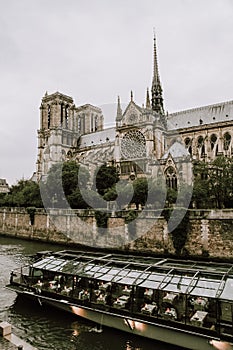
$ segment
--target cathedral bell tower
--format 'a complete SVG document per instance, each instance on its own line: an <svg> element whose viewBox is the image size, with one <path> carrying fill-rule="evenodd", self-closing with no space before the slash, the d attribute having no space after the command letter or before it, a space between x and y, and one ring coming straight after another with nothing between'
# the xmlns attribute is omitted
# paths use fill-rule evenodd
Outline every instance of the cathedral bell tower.
<svg viewBox="0 0 233 350"><path fill-rule="evenodd" d="M40 110L40 128L38 131L38 146L37 169L37 182L45 175L46 175L50 167L55 163L64 159L66 148L70 148L72 144L73 132L73 120L74 106L72 98L58 92L50 95L46 92L45 96L42 99ZM66 147L62 146L67 143Z"/></svg>

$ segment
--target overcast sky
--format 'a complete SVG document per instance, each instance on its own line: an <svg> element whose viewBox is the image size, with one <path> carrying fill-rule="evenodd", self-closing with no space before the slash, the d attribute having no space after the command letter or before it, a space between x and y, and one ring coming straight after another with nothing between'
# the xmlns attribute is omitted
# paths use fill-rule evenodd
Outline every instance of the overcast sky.
<svg viewBox="0 0 233 350"><path fill-rule="evenodd" d="M171 112L231 100L233 89L233 0L223 0L87 0L13 0L5 1L1 0L0 23L0 82L1 91L0 116L1 120L0 129L0 177L6 178L10 185L22 178L29 178L36 169L37 141L37 130L39 126L39 105L45 92L52 93L58 91L73 97L76 105L88 103L100 106L115 103L119 94L123 103L128 103L130 96L130 90L133 90L135 102L141 105L145 102L146 87L151 87L153 47L153 26L156 30L160 76L164 92L165 109ZM107 125L114 121L114 115L105 115Z"/></svg>

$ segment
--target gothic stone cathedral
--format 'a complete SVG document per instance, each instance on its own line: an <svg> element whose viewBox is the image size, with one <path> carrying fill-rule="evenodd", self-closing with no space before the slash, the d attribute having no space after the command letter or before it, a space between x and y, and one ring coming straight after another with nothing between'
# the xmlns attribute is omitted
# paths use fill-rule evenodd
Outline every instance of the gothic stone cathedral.
<svg viewBox="0 0 233 350"><path fill-rule="evenodd" d="M96 167L105 163L116 166L120 174L121 178L130 179L146 175L156 176L160 172L166 179L167 184L174 189L181 180L189 184L192 180L192 172L188 164L194 160L212 161L218 155L232 156L233 152L232 132L233 120L233 101L225 102L169 114L164 113L162 88L159 74L156 45L156 40L154 36L154 67L151 91L151 100L148 88L145 106L141 107L134 102L132 92L130 101L124 112L122 112L119 96L117 106L115 127L104 129L104 118L100 108L87 104L80 106L76 106L72 98L58 92L50 95L46 93L42 100L40 111L40 128L38 132L38 153L36 177L38 181L46 175L51 166L56 163L70 159L74 159L88 167L92 175Z"/></svg>

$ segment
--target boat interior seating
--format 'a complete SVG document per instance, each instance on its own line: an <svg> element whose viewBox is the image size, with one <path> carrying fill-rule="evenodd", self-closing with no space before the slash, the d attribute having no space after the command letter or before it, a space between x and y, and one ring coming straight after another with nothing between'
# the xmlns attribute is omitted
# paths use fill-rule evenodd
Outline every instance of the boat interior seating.
<svg viewBox="0 0 233 350"><path fill-rule="evenodd" d="M202 332L214 331L233 336L233 312L232 289L233 279L228 271L233 271L233 265L214 265L211 271L206 271L198 263L190 262L187 269L187 262L177 261L176 267L173 266L174 262L168 259L162 260L157 259L150 262L141 261L137 262L133 259L129 263L128 258L121 257L109 262L109 255L102 257L87 257L81 254L79 258L75 255L64 253L64 255L53 255L35 263L29 272L20 274L16 271L12 272L11 283L20 284L37 294L43 295L80 305L91 307L98 309L126 315L151 322L174 323L176 327L199 327Z"/></svg>

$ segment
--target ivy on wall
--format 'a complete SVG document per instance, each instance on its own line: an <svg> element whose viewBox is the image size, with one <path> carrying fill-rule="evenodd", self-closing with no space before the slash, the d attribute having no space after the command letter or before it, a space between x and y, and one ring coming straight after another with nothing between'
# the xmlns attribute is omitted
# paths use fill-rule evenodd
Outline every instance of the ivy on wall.
<svg viewBox="0 0 233 350"><path fill-rule="evenodd" d="M110 214L105 212L99 211L96 210L95 213L95 217L97 226L101 228L107 228L108 219L110 216Z"/></svg>
<svg viewBox="0 0 233 350"><path fill-rule="evenodd" d="M173 209L167 208L169 209L164 209L162 214L168 223L168 231L171 233L172 237L173 245L175 249L176 255L180 256L181 255L185 255L189 253L184 249L190 227L189 216L189 211L188 211L184 208L177 208Z"/></svg>
<svg viewBox="0 0 233 350"><path fill-rule="evenodd" d="M34 225L35 217L36 208L34 207L27 207L26 209L28 214L29 214L31 225Z"/></svg>

